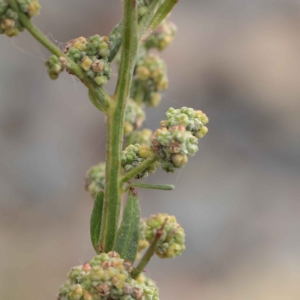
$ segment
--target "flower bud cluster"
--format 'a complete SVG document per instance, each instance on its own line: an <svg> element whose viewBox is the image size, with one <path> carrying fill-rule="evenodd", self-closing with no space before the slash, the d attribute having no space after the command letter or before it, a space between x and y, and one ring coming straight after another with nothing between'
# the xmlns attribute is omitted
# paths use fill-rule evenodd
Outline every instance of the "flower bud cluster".
<svg viewBox="0 0 300 300"><path fill-rule="evenodd" d="M69 58L70 58L82 68L85 72L87 77L91 78L97 85L102 86L106 84L111 77L112 70L108 58L110 54L110 49L108 41L108 37L100 37L99 35L95 35L87 39L83 37L76 38L68 43L65 49L65 52Z"/></svg>
<svg viewBox="0 0 300 300"><path fill-rule="evenodd" d="M200 110L196 111L194 109L186 107L182 107L181 109L170 108L166 114L167 120L162 122L168 129L174 126L184 126L186 130L191 132L195 136L198 138L204 137L208 131L208 129L205 125L209 122L209 120L205 113Z"/></svg>
<svg viewBox="0 0 300 300"><path fill-rule="evenodd" d="M153 132L149 129L141 129L143 130L133 132L131 137L130 140L132 144L149 145L150 147L151 143L151 140Z"/></svg>
<svg viewBox="0 0 300 300"><path fill-rule="evenodd" d="M148 54L144 56L140 55L135 68L132 92L134 100L141 97L141 102L153 107L155 107L159 104L161 100L161 95L158 93L167 89L168 85L168 79L166 70L166 66L163 60L156 55L152 54Z"/></svg>
<svg viewBox="0 0 300 300"><path fill-rule="evenodd" d="M68 279L62 286L59 293L58 300L107 300L111 299L120 300L159 300L157 289L150 280L146 280L138 282L131 277L132 266L131 262L121 259L118 253L114 252L110 252L106 254L101 254L92 259L89 263L73 268L68 275Z"/></svg>
<svg viewBox="0 0 300 300"><path fill-rule="evenodd" d="M154 287L157 291L157 287L156 284L153 280L146 276L142 273L141 273L136 280L139 284L140 283L144 284L149 287Z"/></svg>
<svg viewBox="0 0 300 300"><path fill-rule="evenodd" d="M134 100L130 99L127 102L127 106L126 110L124 128L124 132L125 136L127 136L131 134L134 130L139 129L142 125L146 117L144 111Z"/></svg>
<svg viewBox="0 0 300 300"><path fill-rule="evenodd" d="M162 236L161 236L157 246L156 253L160 258L173 258L177 256L180 256L185 249L185 235L184 230L177 221L175 217L167 214L159 214L153 215L150 218L146 220L145 237L148 242L151 243L155 237L157 231L163 228Z"/></svg>
<svg viewBox="0 0 300 300"><path fill-rule="evenodd" d="M148 8L149 4L153 1L151 0L137 0L138 10L138 17L141 18L148 12Z"/></svg>
<svg viewBox="0 0 300 300"><path fill-rule="evenodd" d="M144 145L134 144L136 145L131 145L126 148L126 149L122 151L122 159L121 163L123 168L124 168L125 173L133 169L152 155L153 155L153 153L149 145ZM148 174L153 174L157 169L159 165L159 162L155 162L149 167L141 173L134 178L138 179L142 179L148 176Z"/></svg>
<svg viewBox="0 0 300 300"><path fill-rule="evenodd" d="M87 171L86 178L86 184L85 186L87 191L89 192L93 199L94 199L99 191L104 190L105 186L105 167L106 167L105 163L98 163L100 164L94 166Z"/></svg>
<svg viewBox="0 0 300 300"><path fill-rule="evenodd" d="M146 237L145 232L146 234L147 225L146 221L143 219L141 219L140 222L140 233L138 246L138 250L137 254L136 259L139 259L141 257L142 253L149 245L149 243Z"/></svg>
<svg viewBox="0 0 300 300"><path fill-rule="evenodd" d="M0 0L0 34L5 34L9 37L17 36L20 32L24 30L24 28L19 20L18 13L12 9L7 0ZM29 19L39 14L40 8L40 3L36 0L18 0L16 1L21 12L25 14Z"/></svg>
<svg viewBox="0 0 300 300"><path fill-rule="evenodd" d="M50 78L54 80L57 79L60 73L63 72L64 68L61 61L60 60L56 55L52 55L49 59L45 64L48 68L48 71L47 71Z"/></svg>
<svg viewBox="0 0 300 300"><path fill-rule="evenodd" d="M152 140L152 146L153 152L157 154L162 164L163 171L174 172L176 168L181 168L185 166L188 161L188 158L194 156L198 150L198 139L203 137L208 131L207 127L203 125L207 124L208 120L207 116L201 111L195 111L189 108L184 107L177 110L170 108L166 115L168 120L161 121L161 128L154 133Z"/></svg>
<svg viewBox="0 0 300 300"><path fill-rule="evenodd" d="M172 42L174 38L177 31L177 28L175 24L171 22L167 19L165 19L149 37L144 43L144 46L148 49L155 48L161 51L165 50Z"/></svg>

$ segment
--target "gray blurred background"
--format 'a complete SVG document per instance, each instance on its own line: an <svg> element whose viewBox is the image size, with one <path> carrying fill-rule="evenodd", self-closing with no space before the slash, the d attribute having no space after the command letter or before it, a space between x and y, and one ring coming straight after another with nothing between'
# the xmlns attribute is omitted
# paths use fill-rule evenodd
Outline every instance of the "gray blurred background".
<svg viewBox="0 0 300 300"><path fill-rule="evenodd" d="M148 274L159 283L161 299L246 300L300 300L300 102L300 0L181 0L171 17L180 28L175 42L163 55L168 64L170 86L159 109L149 109L145 126L155 130L169 107L190 106L205 111L210 118L210 132L200 143L200 151L187 167L173 175L166 176L161 170L147 182L163 182L176 184L175 192L141 191L143 217L159 212L174 214L187 233L187 250L179 259L161 261L156 257L148 268ZM55 82L49 80L44 63L49 54L25 32L17 38L0 37L0 255L0 298L4 300L31 299L49 300L54 299L70 268L88 260L94 255L89 238L89 217L93 202L84 190L84 174L89 167L104 159L105 131L105 117L93 107L82 84L65 73ZM73 38L96 34L107 35L120 18L122 11L120 0L41 0L42 14L33 21L60 47ZM113 91L116 74L109 86L109 91Z"/></svg>

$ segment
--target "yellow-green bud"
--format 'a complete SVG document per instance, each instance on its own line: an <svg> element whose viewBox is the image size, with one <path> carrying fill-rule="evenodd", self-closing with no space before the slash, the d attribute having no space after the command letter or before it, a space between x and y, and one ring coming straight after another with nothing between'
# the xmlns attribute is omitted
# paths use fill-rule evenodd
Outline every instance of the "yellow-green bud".
<svg viewBox="0 0 300 300"><path fill-rule="evenodd" d="M181 255L185 248L185 234L183 228L177 222L175 217L167 214L158 214L156 215L152 215L149 219L145 220L146 222L146 226L144 229L144 235L147 241L150 243L152 242L156 234L157 230L163 228L163 232L160 239L156 249L156 254L161 258L172 258Z"/></svg>
<svg viewBox="0 0 300 300"><path fill-rule="evenodd" d="M105 186L105 163L99 163L98 165L94 166L87 171L86 178L86 184L85 186L87 191L88 191L94 200L96 196L99 191L104 190Z"/></svg>

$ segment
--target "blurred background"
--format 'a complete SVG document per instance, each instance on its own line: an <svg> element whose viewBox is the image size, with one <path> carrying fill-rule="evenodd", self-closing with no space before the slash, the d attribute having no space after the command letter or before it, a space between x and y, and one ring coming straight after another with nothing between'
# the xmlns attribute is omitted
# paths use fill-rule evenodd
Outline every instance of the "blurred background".
<svg viewBox="0 0 300 300"><path fill-rule="evenodd" d="M155 257L148 269L149 275L159 283L161 299L248 300L295 300L300 299L300 63L300 2L296 0L186 0L179 3L171 17L179 29L175 42L163 55L168 65L170 88L165 94L159 109L149 109L145 126L155 130L169 107L190 106L205 111L210 118L209 133L200 143L200 151L185 168L173 175L167 176L161 171L146 181L153 183L171 183L176 185L175 192L141 191L143 217L159 212L174 214L187 232L187 250L180 258L162 261ZM64 72L56 82L49 80L44 63L50 54L24 32L18 38L8 39L5 35L0 38L0 203L0 298L4 300L23 299L54 300L70 268L88 260L94 255L89 238L89 217L92 207L92 201L84 189L84 175L89 167L104 159L105 135L105 117L93 107L82 84ZM68 41L79 36L106 35L122 16L122 6L119 0L50 0L41 0L43 14L33 20L55 44L61 47ZM109 90L113 91L116 75L109 85Z"/></svg>

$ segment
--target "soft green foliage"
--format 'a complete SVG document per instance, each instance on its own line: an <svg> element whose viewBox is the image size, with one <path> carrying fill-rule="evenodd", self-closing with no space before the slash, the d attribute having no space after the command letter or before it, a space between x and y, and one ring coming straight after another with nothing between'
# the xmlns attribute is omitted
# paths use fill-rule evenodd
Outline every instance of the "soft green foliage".
<svg viewBox="0 0 300 300"><path fill-rule="evenodd" d="M122 153L122 165L124 169L125 173L133 169L139 165L152 155L153 153L151 149L148 145L144 145L134 144L136 145L131 145L126 148ZM158 166L158 162L155 162L141 173L137 174L135 178L138 179L142 179L148 176L148 174L152 174L157 170Z"/></svg>
<svg viewBox="0 0 300 300"><path fill-rule="evenodd" d="M117 237L116 244L114 250L118 252L122 258L130 261L133 263L135 260L137 254L140 235L140 230L139 226L140 220L140 209L139 200L136 193L135 189L130 189L127 200L123 215L122 222L119 229Z"/></svg>
<svg viewBox="0 0 300 300"><path fill-rule="evenodd" d="M110 252L106 254L101 254L95 257L89 262L84 264L84 265L72 268L68 275L68 279L62 286L59 293L58 300L106 300L110 299L129 300L159 300L158 292L152 281L140 279L137 281L131 278L130 273L132 269L132 264L128 261L121 259L119 255L115 252Z"/></svg>
<svg viewBox="0 0 300 300"><path fill-rule="evenodd" d="M96 253L99 253L100 239L100 232L102 220L104 196L104 192L100 191L97 195L95 199L93 208L90 220L90 231L91 241L93 246Z"/></svg>
<svg viewBox="0 0 300 300"><path fill-rule="evenodd" d="M0 34L5 34L9 37L17 36L20 32L24 30L24 28L20 21L19 17L18 12L13 9L9 4L8 1L0 0ZM38 1L34 0L16 0L17 5L19 10L23 13L29 18L31 18L39 14L40 9L40 5Z"/></svg>
<svg viewBox="0 0 300 300"><path fill-rule="evenodd" d="M68 43L65 49L67 56L80 66L86 74L86 76L94 81L97 85L102 86L106 84L111 77L112 69L111 71L111 66L108 60L110 53L109 45L107 37L102 37L98 35L94 35L87 39L83 37L76 38Z"/></svg>
<svg viewBox="0 0 300 300"><path fill-rule="evenodd" d="M53 54L46 63L50 79L56 79L63 70L78 77L87 88L89 97L94 106L106 115L107 130L106 161L89 169L86 175L86 188L94 201L90 222L90 232L93 248L98 255L87 264L73 268L70 272L67 280L60 290L58 300L159 300L156 285L142 273L154 254L162 258L171 258L181 255L185 248L185 234L183 229L177 222L175 217L164 214L153 215L147 220L140 220L140 205L136 189L144 188L168 191L175 187L164 183L150 184L130 181L136 179L144 179L150 174L154 174L160 164L166 172L172 172L185 166L189 158L195 155L198 150L198 140L206 135L208 118L202 111L184 107L180 109L170 108L166 114L166 120L160 121L161 128L154 133L149 129L141 129L146 116L145 109L149 107L156 107L162 99L161 93L168 88L167 68L164 61L151 51L164 50L172 43L177 30L175 25L169 21L168 15L179 0L123 0L124 10L123 18L114 28L109 37L97 35L88 38L80 37L68 42L63 52L55 45L31 22L31 18L39 13L40 6L37 0L0 0L0 33L15 37L22 30L27 29L31 35ZM103 88L112 75L111 63L121 48L118 61L119 73L115 94L109 95ZM128 192L128 199L122 216L121 203L123 194ZM140 260L133 269L133 263Z"/></svg>
<svg viewBox="0 0 300 300"><path fill-rule="evenodd" d="M173 258L182 254L185 249L185 234L183 228L177 222L175 217L167 214L156 214L158 215L153 215L145 221L146 223L144 235L146 240L150 243L152 242L156 234L157 230L163 227L161 236L157 245L156 251L155 253L161 258Z"/></svg>

